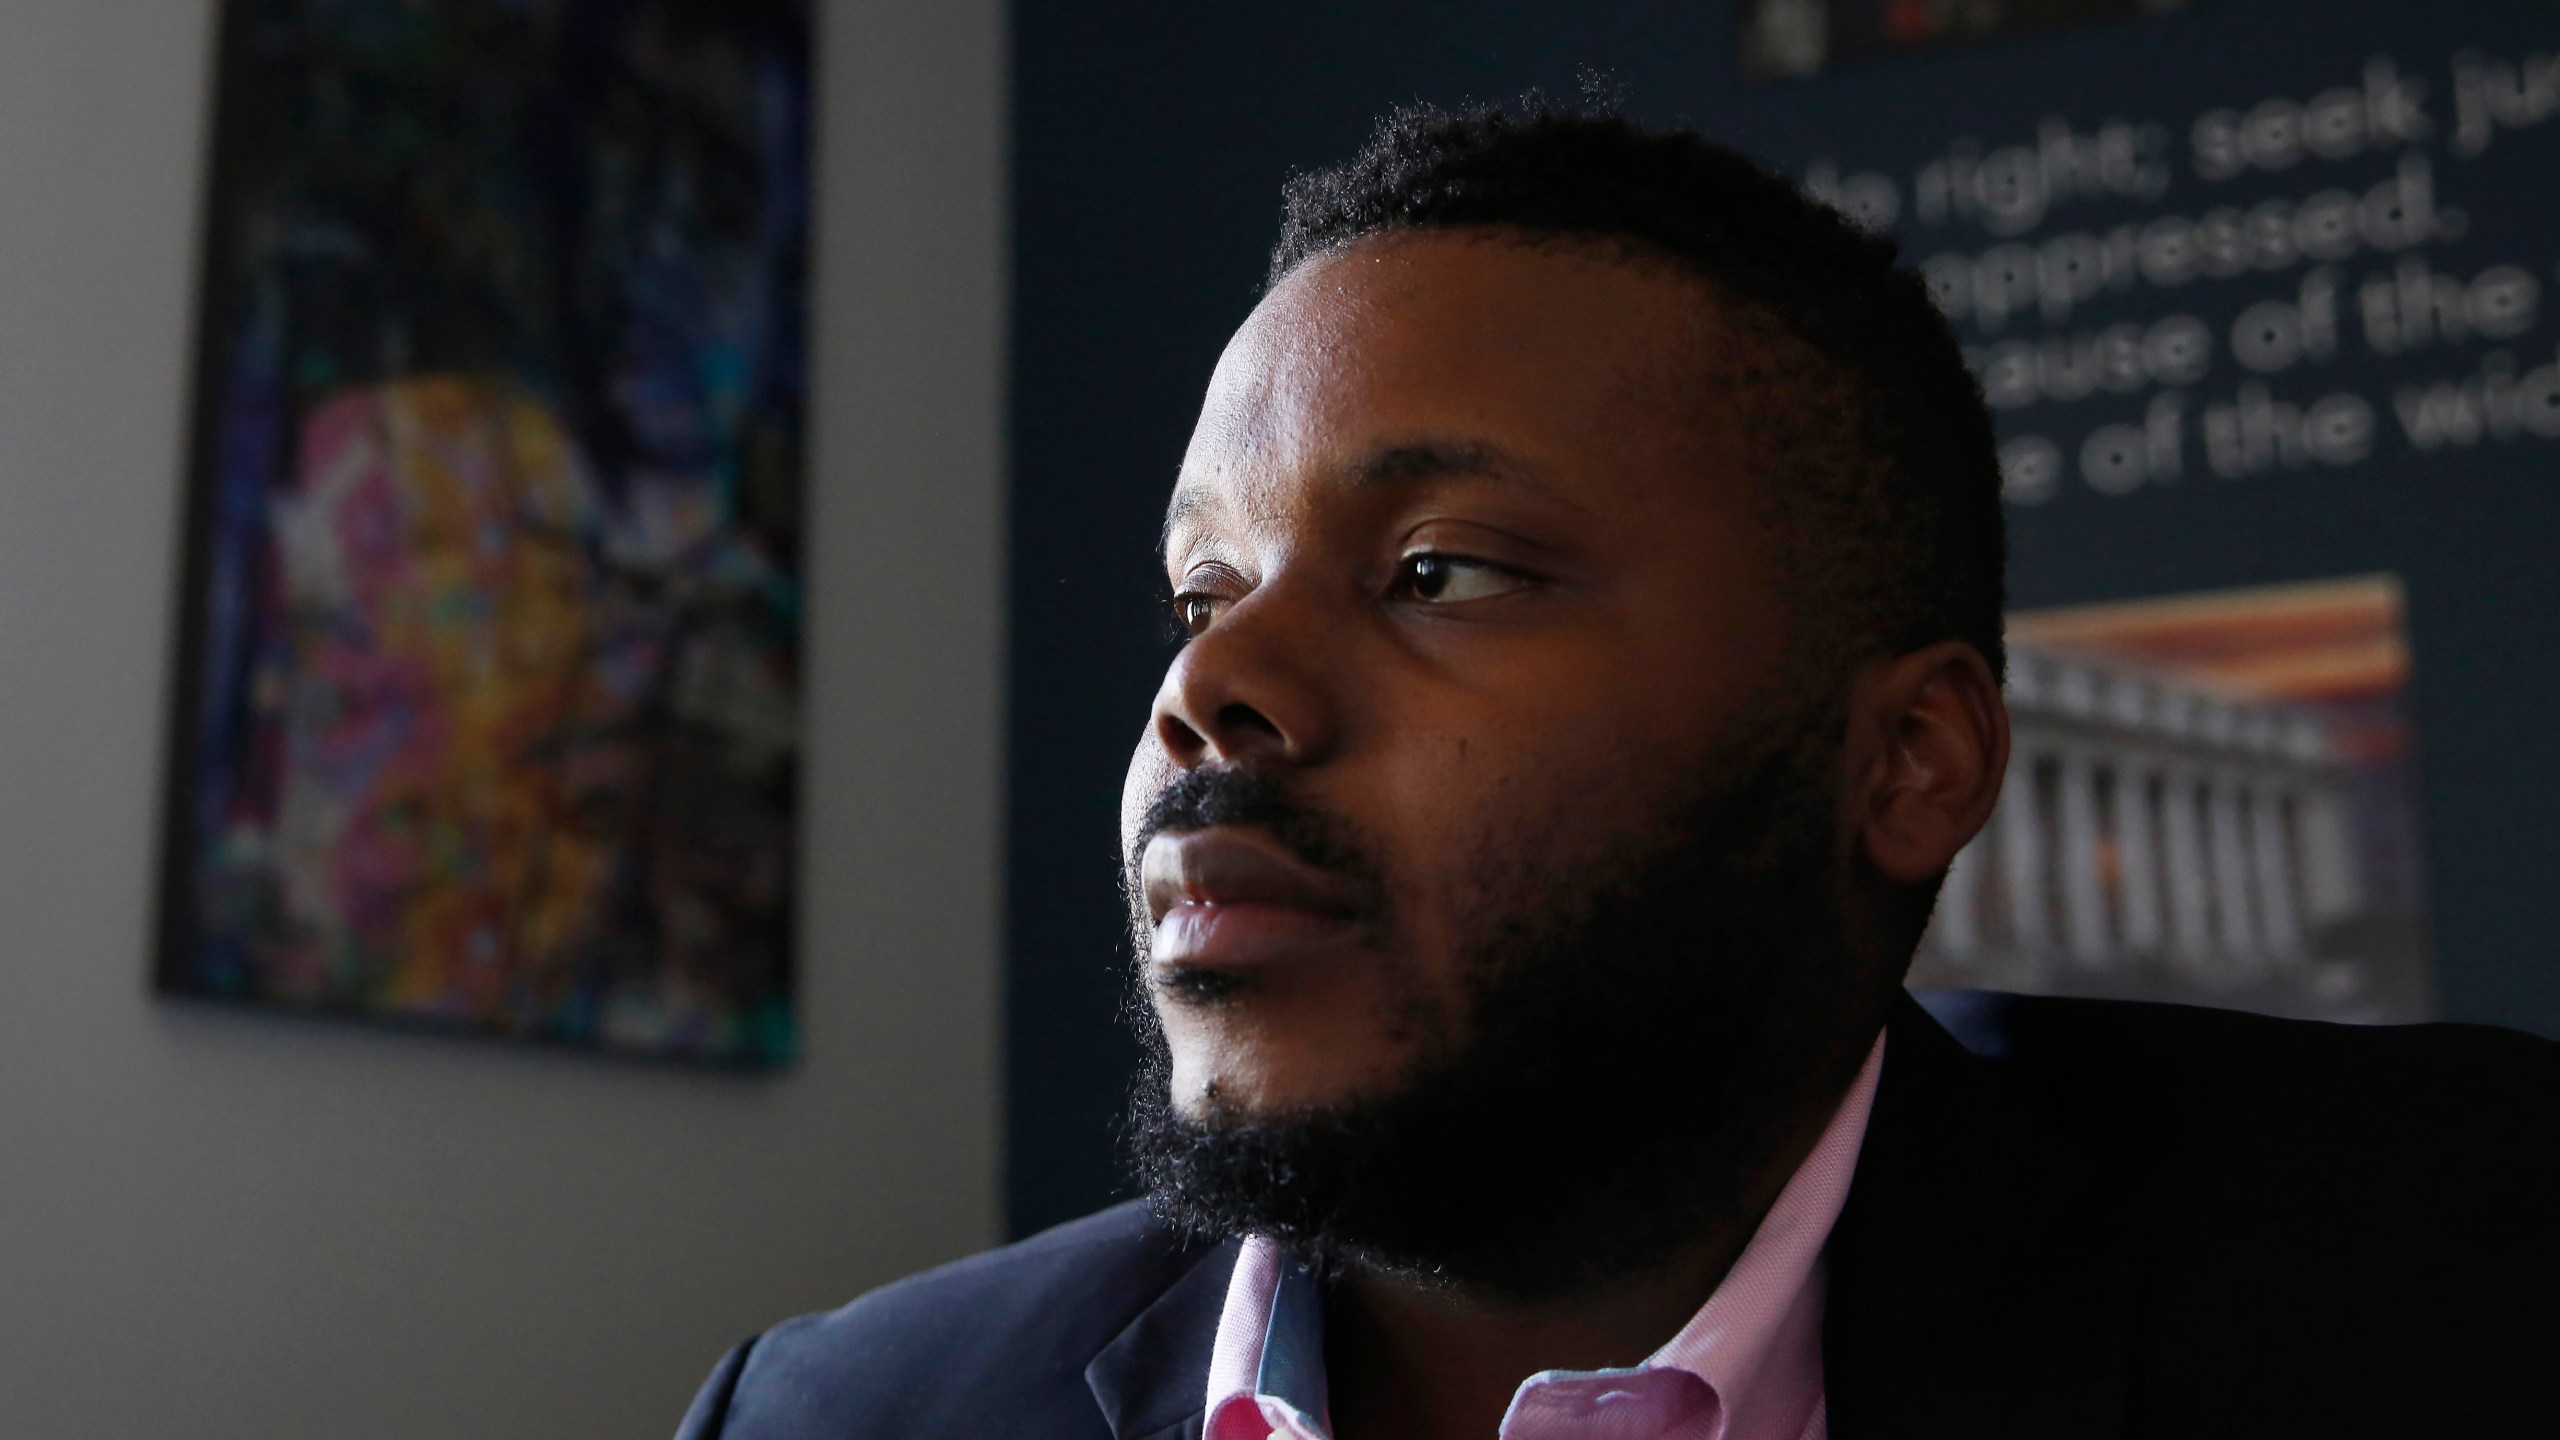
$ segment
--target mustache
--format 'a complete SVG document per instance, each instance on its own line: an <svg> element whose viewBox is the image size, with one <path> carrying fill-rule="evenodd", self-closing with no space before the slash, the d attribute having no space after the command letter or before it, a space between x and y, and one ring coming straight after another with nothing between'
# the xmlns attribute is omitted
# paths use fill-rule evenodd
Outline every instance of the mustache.
<svg viewBox="0 0 2560 1440"><path fill-rule="evenodd" d="M1313 868L1360 882L1372 894L1378 889L1378 869L1350 825L1304 801L1281 776L1262 768L1219 766L1183 771L1149 803L1124 857L1125 882L1135 888L1141 859L1156 835L1230 827L1257 829L1269 835L1301 862Z"/></svg>

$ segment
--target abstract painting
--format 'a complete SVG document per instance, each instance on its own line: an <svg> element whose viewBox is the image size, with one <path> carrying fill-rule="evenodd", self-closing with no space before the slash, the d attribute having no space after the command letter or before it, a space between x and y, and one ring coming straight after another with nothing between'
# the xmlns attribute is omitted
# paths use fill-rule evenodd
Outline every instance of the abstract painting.
<svg viewBox="0 0 2560 1440"><path fill-rule="evenodd" d="M735 1066L779 1065L796 1054L793 965L810 96L807 0L229 0L225 7L201 288L196 392L156 986L170 993Z"/></svg>

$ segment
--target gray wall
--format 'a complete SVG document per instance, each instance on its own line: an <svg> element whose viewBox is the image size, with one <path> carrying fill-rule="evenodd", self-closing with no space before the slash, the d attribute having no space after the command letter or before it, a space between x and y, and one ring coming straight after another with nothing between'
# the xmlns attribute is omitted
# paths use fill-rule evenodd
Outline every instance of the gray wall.
<svg viewBox="0 0 2560 1440"><path fill-rule="evenodd" d="M718 1351L760 1325L988 1242L998 1229L997 981L1000 676L1003 16L998 0L831 2L825 35L804 975L806 1063L786 1079L746 1080L173 1006L146 998L145 979L210 20L205 0L11 0L0 50L0 1431L23 1437L595 1437L664 1435Z"/></svg>

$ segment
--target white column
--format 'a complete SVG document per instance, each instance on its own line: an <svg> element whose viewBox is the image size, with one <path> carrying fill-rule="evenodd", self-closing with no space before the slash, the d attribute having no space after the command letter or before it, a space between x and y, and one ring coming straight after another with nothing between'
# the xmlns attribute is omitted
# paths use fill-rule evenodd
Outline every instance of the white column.
<svg viewBox="0 0 2560 1440"><path fill-rule="evenodd" d="M2160 879L2152 797L2153 767L2140 757L2128 755L2118 760L2113 812L2114 831L2118 850L2119 894L2119 935L2126 950L2136 955L2156 955L2164 945Z"/></svg>
<svg viewBox="0 0 2560 1440"><path fill-rule="evenodd" d="M2165 775L2162 796L2163 833L2169 893L2169 912L2175 952L2191 967L2208 968L2212 949L2208 904L2209 887L2197 793L2198 783L2192 772L2174 768Z"/></svg>
<svg viewBox="0 0 2560 1440"><path fill-rule="evenodd" d="M2362 892L2348 810L2341 788L2334 781L2315 785L2302 795L2297 811L2303 876L2302 910L2309 923L2315 926L2353 915L2362 905Z"/></svg>
<svg viewBox="0 0 2560 1440"><path fill-rule="evenodd" d="M2241 777L2226 771L2216 771L2208 781L2208 817L2215 921L2220 949L2228 958L2245 964L2257 958L2260 947L2250 903L2250 868L2244 832L2245 799Z"/></svg>
<svg viewBox="0 0 2560 1440"><path fill-rule="evenodd" d="M2251 835L2257 893L2259 929L2269 956L2281 960L2298 959L2305 949L2294 892L2296 867L2291 833L2285 822L2285 796L2272 777L2263 778L2253 788Z"/></svg>
<svg viewBox="0 0 2560 1440"><path fill-rule="evenodd" d="M2003 878L2007 892L2009 926L2013 948L2032 963L2048 944L2045 846L2039 809L2035 753L2013 746L2006 788L1995 814Z"/></svg>
<svg viewBox="0 0 2560 1440"><path fill-rule="evenodd" d="M2080 964L2093 967L2104 963L2111 951L2099 863L2099 826L2095 766L2088 750L2076 745L2062 752L2058 771L2057 820L2066 942L2070 956Z"/></svg>

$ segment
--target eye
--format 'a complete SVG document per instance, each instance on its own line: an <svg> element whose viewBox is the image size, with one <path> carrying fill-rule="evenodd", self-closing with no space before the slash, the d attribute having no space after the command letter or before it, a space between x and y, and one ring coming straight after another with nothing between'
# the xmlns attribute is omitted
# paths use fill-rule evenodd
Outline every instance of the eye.
<svg viewBox="0 0 2560 1440"><path fill-rule="evenodd" d="M1166 639L1178 644L1197 637L1220 620L1236 600L1253 590L1252 582L1228 564L1212 560L1188 565L1173 577L1174 592L1166 599L1164 612Z"/></svg>
<svg viewBox="0 0 2560 1440"><path fill-rule="evenodd" d="M1198 592L1184 592L1172 596L1169 603L1173 624L1179 638L1193 638L1201 634L1222 615L1232 602L1224 597Z"/></svg>
<svg viewBox="0 0 2560 1440"><path fill-rule="evenodd" d="M1433 552L1423 552L1405 556L1400 564L1395 588L1401 593L1431 604L1447 604L1488 598L1522 588L1527 582L1521 575L1502 566L1462 556Z"/></svg>

